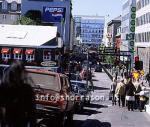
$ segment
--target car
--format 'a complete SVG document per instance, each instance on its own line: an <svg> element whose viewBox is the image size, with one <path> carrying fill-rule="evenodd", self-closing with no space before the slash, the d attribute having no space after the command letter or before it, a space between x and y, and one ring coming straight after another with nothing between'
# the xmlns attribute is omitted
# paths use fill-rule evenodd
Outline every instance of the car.
<svg viewBox="0 0 150 127"><path fill-rule="evenodd" d="M78 92L81 96L81 100L84 104L87 103L89 104L91 100L91 91L89 87L86 82L87 81L83 81L71 80L70 83L71 81L72 89L74 88L75 89L76 87L76 92Z"/></svg>
<svg viewBox="0 0 150 127"><path fill-rule="evenodd" d="M54 72L51 72L47 70L27 69L28 77L33 83L33 88L35 92L36 102L36 108L38 119L43 118L51 117L52 116L56 116L58 122L60 127L63 127L66 121L67 121L71 122L73 118L74 108L74 100L68 99L68 97L70 97L74 95L71 90L71 86L67 76L63 74Z"/></svg>

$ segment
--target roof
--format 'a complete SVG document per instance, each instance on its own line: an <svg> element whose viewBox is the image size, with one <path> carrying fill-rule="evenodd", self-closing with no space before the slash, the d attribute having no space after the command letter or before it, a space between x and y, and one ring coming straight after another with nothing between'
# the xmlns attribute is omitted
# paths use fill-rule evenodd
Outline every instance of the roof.
<svg viewBox="0 0 150 127"><path fill-rule="evenodd" d="M49 46L44 44L51 41L55 39L57 35L57 27L55 26L42 26L24 25L6 25L0 24L0 45L3 46L11 46L28 47L36 47L44 45L45 46Z"/></svg>
<svg viewBox="0 0 150 127"><path fill-rule="evenodd" d="M21 0L5 0L3 1L8 1L6 2L11 3L15 1L17 3L21 3ZM4 0L0 0L0 2L4 2L2 1Z"/></svg>

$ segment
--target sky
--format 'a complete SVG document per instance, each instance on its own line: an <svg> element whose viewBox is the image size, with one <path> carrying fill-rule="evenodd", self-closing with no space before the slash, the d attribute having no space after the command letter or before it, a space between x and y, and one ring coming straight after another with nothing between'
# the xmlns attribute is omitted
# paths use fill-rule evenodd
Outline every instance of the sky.
<svg viewBox="0 0 150 127"><path fill-rule="evenodd" d="M105 16L106 20L111 20L111 19L116 17L120 15L121 14L122 2L124 0L72 0L73 2L73 15L92 15Z"/></svg>

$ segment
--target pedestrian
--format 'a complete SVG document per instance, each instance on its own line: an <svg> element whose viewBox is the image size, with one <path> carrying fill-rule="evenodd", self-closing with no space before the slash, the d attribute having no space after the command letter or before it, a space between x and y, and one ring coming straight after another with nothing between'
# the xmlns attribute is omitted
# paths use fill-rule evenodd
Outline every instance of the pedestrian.
<svg viewBox="0 0 150 127"><path fill-rule="evenodd" d="M118 97L118 104L119 104L119 107L121 106L122 103L122 107L124 107L125 106L125 84L124 84L124 81L123 78L121 78L121 77L117 78L118 81L117 82L116 90L115 91L116 96ZM120 103L121 103L121 104Z"/></svg>
<svg viewBox="0 0 150 127"><path fill-rule="evenodd" d="M113 79L112 85L111 83L110 91L112 99L112 105L116 105L116 101L115 92L117 84L115 77Z"/></svg>
<svg viewBox="0 0 150 127"><path fill-rule="evenodd" d="M2 82L0 86L1 96L4 98L0 98L1 104L3 111L2 121L1 123L3 127L35 127L36 122L35 117L35 97L31 84L28 83L27 73L22 63L18 61L16 61L7 69L2 79Z"/></svg>
<svg viewBox="0 0 150 127"><path fill-rule="evenodd" d="M132 83L134 84L136 90L135 91L135 96L134 109L139 109L140 103L139 97L140 95L141 90L142 90L140 81L139 80L138 78L137 80L134 80L136 81Z"/></svg>
<svg viewBox="0 0 150 127"><path fill-rule="evenodd" d="M148 72L146 75L146 83L147 81L150 87L150 74Z"/></svg>
<svg viewBox="0 0 150 127"><path fill-rule="evenodd" d="M129 111L132 110L133 112L134 106L134 102L135 100L134 93L136 90L136 89L133 84L132 82L132 78L130 78L128 84L126 85L126 89L125 90L126 96L127 106Z"/></svg>
<svg viewBox="0 0 150 127"><path fill-rule="evenodd" d="M146 88L143 86L141 92L140 90L139 103L139 109L141 113L145 108L145 105L147 102L149 98L149 91L145 91L144 89Z"/></svg>

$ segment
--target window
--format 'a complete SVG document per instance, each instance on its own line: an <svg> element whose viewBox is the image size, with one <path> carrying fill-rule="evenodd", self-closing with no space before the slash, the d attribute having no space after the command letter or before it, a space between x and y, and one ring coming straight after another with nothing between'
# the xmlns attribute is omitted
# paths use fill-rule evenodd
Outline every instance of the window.
<svg viewBox="0 0 150 127"><path fill-rule="evenodd" d="M51 60L52 56L51 58L51 51L49 50L44 50L43 55L43 61L50 60Z"/></svg>
<svg viewBox="0 0 150 127"><path fill-rule="evenodd" d="M7 60L11 58L10 49L8 48L2 48L1 52L2 54L2 58L3 60Z"/></svg>
<svg viewBox="0 0 150 127"><path fill-rule="evenodd" d="M30 62L35 60L35 56L34 49L27 49L25 53L26 55L26 60Z"/></svg>
<svg viewBox="0 0 150 127"><path fill-rule="evenodd" d="M22 60L22 49L18 48L14 48L13 52L14 56L14 59Z"/></svg>
<svg viewBox="0 0 150 127"><path fill-rule="evenodd" d="M3 10L7 10L7 3L8 5L7 1L3 1L2 4L2 8Z"/></svg>
<svg viewBox="0 0 150 127"><path fill-rule="evenodd" d="M3 20L6 20L6 16L7 15L3 14Z"/></svg>
<svg viewBox="0 0 150 127"><path fill-rule="evenodd" d="M11 3L11 10L16 11L17 9L17 3L15 1Z"/></svg>

